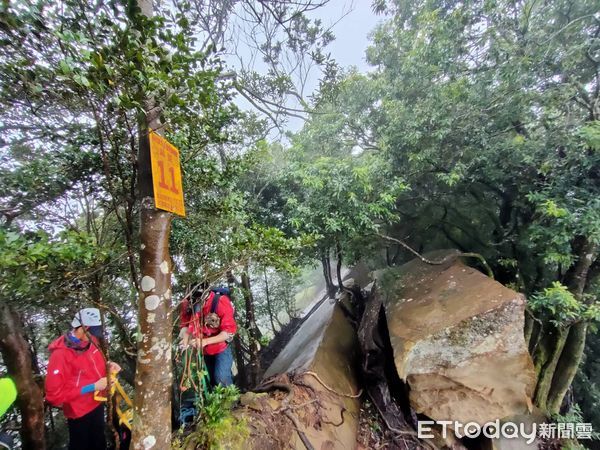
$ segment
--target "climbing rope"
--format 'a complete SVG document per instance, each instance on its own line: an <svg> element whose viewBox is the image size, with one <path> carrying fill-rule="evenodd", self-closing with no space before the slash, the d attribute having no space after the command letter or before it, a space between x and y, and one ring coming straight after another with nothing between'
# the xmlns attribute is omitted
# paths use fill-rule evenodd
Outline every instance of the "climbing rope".
<svg viewBox="0 0 600 450"><path fill-rule="evenodd" d="M110 388L108 392L109 395L105 397L100 392L96 391L94 394L94 400L101 402L109 402L109 399L115 399L115 411L117 414L119 421L119 425L125 425L130 430L132 429L133 415L133 404L130 398L120 383L115 372L111 372L110 377ZM121 407L121 402L124 402L128 408L123 410Z"/></svg>
<svg viewBox="0 0 600 450"><path fill-rule="evenodd" d="M195 416L196 414L195 408L184 404L183 394L189 389L193 389L194 393L194 406L198 405L201 409L204 399L209 391L210 380L208 372L205 367L204 361L201 350L192 345L188 345L178 350L177 362L182 361L183 368L179 385L180 424L184 424L187 418ZM203 322L203 313L202 306L208 295L208 291L203 294L198 303L191 302L191 296L198 288L201 284L198 284L185 295L184 299L189 297L192 311L192 316L189 322L193 322L194 329L200 329ZM200 304L200 315L195 314L195 307Z"/></svg>

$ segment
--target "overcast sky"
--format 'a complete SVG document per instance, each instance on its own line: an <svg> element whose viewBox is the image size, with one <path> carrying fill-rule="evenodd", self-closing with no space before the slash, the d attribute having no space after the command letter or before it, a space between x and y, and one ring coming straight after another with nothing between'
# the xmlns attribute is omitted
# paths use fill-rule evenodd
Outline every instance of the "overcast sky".
<svg viewBox="0 0 600 450"><path fill-rule="evenodd" d="M365 52L369 42L369 34L383 18L374 14L371 8L371 0L332 0L325 6L317 9L308 15L312 18L320 18L325 27L331 27L335 39L327 48L333 59L344 69L354 65L359 71L364 72L370 69L365 60ZM318 87L318 83L321 73L317 70L313 70L305 87L304 96L310 96ZM304 123L301 119L290 117L285 128L290 131L298 131ZM254 109L250 103L238 94L235 101L241 109ZM250 59L251 52L244 49L243 45L237 47L237 52L246 59ZM259 61L255 61L254 70L260 71L268 68ZM229 61L234 67L238 65L236 57L232 57ZM271 138L286 140L276 132ZM299 103L287 106L300 107Z"/></svg>
<svg viewBox="0 0 600 450"><path fill-rule="evenodd" d="M371 0L332 0L327 5L315 11L312 16L322 18L324 25L333 25L333 32L336 38L328 47L332 57L344 69L354 66L361 72L365 72L370 69L366 61L365 52L369 44L369 35L384 18L373 13L371 6ZM299 131L302 127L304 121L291 117L288 123L287 129L294 132ZM308 87L313 90L318 88L319 74L316 70Z"/></svg>
<svg viewBox="0 0 600 450"><path fill-rule="evenodd" d="M326 6L315 11L315 15L321 18L326 23L334 23L339 20L333 29L336 39L329 47L333 57L342 67L355 66L361 71L366 71L368 67L365 61L365 51L369 42L368 35L383 18L372 13L371 0L332 0ZM351 12L340 20L342 15L351 8Z"/></svg>

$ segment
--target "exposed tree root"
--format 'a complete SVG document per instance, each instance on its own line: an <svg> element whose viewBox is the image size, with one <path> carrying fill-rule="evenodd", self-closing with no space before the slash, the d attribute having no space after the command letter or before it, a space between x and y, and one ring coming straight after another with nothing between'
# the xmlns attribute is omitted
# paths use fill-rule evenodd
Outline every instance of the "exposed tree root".
<svg viewBox="0 0 600 450"><path fill-rule="evenodd" d="M323 419L323 422L333 426L338 427L344 424L345 419L344 418L344 413L346 410L346 408L345 407L341 407L340 411L340 415L341 419L339 423L336 424L336 423L329 421Z"/></svg>
<svg viewBox="0 0 600 450"><path fill-rule="evenodd" d="M328 386L315 372L310 371L306 371L301 374L302 375L311 375L317 379L321 385L327 389L329 391L339 396L342 396L350 398L357 398L361 396L363 392L361 388L357 394L349 394L341 393Z"/></svg>
<svg viewBox="0 0 600 450"><path fill-rule="evenodd" d="M401 240L385 235L378 233L376 234L381 238L393 242L403 247L416 256L423 262L427 264L434 265L439 265L443 264L448 261L457 256L462 257L472 257L478 259L484 267L489 277L493 279L494 277L493 273L490 267L485 259L481 254L475 253L458 253L455 255L449 255L441 260L437 261L433 261L426 258L412 248L407 244Z"/></svg>
<svg viewBox="0 0 600 450"><path fill-rule="evenodd" d="M302 430L296 418L293 414L291 410L300 407L316 402L315 400L299 405L290 406L289 404L294 395L293 390L293 385L289 383L284 383L273 380L263 384L254 390L254 392L270 392L274 390L281 390L287 392L287 394L280 407L275 412L283 413L293 424L298 435L307 450L315 450L313 446L306 435Z"/></svg>
<svg viewBox="0 0 600 450"><path fill-rule="evenodd" d="M303 431L301 431L300 426L297 420L290 410L287 408L283 411L284 415L290 419L294 425L299 437L303 443L307 450L314 450L314 448Z"/></svg>

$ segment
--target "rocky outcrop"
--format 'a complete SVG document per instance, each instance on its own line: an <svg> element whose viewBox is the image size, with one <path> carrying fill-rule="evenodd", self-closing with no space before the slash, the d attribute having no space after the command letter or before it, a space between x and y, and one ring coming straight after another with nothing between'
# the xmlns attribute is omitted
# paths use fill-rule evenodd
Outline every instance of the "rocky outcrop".
<svg viewBox="0 0 600 450"><path fill-rule="evenodd" d="M529 412L534 379L533 365L528 353L523 334L525 304L522 296L461 262L455 251L427 254L429 260L443 260L442 264L424 264L418 259L398 268L379 272L369 287L331 300L323 290L315 298L266 372L262 383L255 391L242 395L241 406L234 411L244 449L356 449L361 409L360 392L378 411L389 439L390 448L409 450L436 448L464 449L463 443L451 435L443 438L436 429L433 441L418 440L416 431L419 412L432 419L482 423ZM369 281L363 274L351 274L362 288ZM222 448L240 448L225 439L220 442Z"/></svg>
<svg viewBox="0 0 600 450"><path fill-rule="evenodd" d="M240 423L247 424L247 433L243 449L351 449L356 448L360 405L360 391L357 378L358 344L354 320L354 306L348 293L337 299L330 299L322 292L293 335L265 373L263 383L253 392L244 394L241 399L242 406L234 412ZM354 280L363 283L366 279L366 271L362 268L358 273L355 268L349 275L354 277L345 281L346 286L354 285ZM222 440L222 448L235 448Z"/></svg>
<svg viewBox="0 0 600 450"><path fill-rule="evenodd" d="M527 412L531 405L530 400L535 381L534 370L523 335L525 301L522 296L474 269L463 264L454 252L440 251L426 255L429 260L444 260L442 264L433 265L414 260L396 269L379 273L378 278L383 295L388 327L398 375L409 385L411 407L433 419L483 423L487 421Z"/></svg>

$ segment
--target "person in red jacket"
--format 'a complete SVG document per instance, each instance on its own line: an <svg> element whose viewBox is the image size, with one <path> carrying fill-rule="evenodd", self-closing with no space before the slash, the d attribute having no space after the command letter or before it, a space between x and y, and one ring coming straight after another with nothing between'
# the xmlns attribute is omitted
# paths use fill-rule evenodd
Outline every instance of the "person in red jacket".
<svg viewBox="0 0 600 450"><path fill-rule="evenodd" d="M68 424L69 434L69 450L106 450L104 409L103 403L94 399L94 392L103 390L107 387L106 364L103 354L99 347L99 341L102 337L101 315L97 308L85 308L78 312L72 322L72 330L55 340L49 345L50 355L45 383L46 399L49 404L62 408ZM109 362L110 370L116 373L121 369L116 363Z"/></svg>
<svg viewBox="0 0 600 450"><path fill-rule="evenodd" d="M234 309L230 297L230 292L228 288L212 288L202 304L194 305L194 313L190 314L186 307L182 304L182 326L187 328L185 334L192 338L192 345L201 348L211 384L213 387L217 385L227 386L233 384L232 366L233 362L233 356L229 345L237 330L234 314ZM193 298L197 301L201 301L202 293L198 292ZM186 335L183 342L187 342Z"/></svg>

